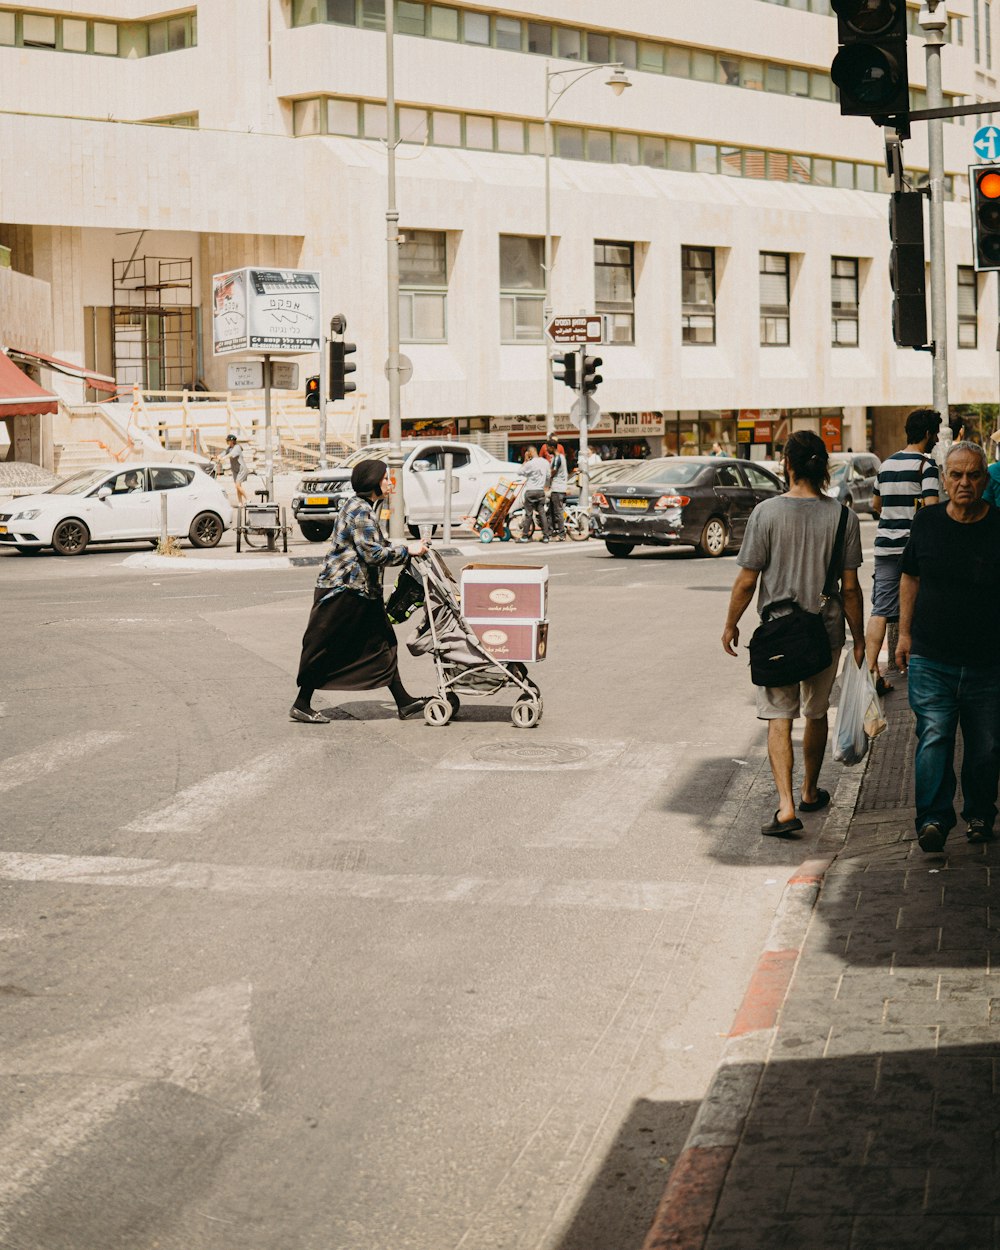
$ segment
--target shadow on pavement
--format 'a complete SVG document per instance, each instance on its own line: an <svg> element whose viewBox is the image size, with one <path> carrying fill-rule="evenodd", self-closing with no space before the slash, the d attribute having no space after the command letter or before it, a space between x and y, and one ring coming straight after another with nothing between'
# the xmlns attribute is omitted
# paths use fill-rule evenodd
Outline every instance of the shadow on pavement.
<svg viewBox="0 0 1000 1250"><path fill-rule="evenodd" d="M656 1211L671 1167L681 1150L699 1104L690 1102L662 1103L640 1100L632 1108L594 1181L563 1236L556 1244L556 1250L624 1250L639 1247Z"/></svg>

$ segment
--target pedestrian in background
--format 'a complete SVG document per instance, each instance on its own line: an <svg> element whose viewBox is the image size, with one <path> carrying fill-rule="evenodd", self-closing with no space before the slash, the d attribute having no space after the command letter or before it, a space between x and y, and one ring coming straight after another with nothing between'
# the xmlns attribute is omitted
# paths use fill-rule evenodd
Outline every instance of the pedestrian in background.
<svg viewBox="0 0 1000 1250"><path fill-rule="evenodd" d="M821 438L810 431L793 432L784 448L784 468L789 490L758 505L751 514L737 560L741 567L733 586L722 642L726 653L736 657L740 634L738 625L760 580L757 608L762 618L770 605L793 599L807 611L816 611L834 552L843 506L823 493L829 479L829 454ZM863 600L856 569L863 563L858 517L847 513L840 594L831 596L821 608L833 659L827 668L800 683L777 687L757 686L757 717L768 722L768 756L778 795L778 806L773 819L760 830L766 836L791 837L804 827L796 812L792 778L794 761L791 733L793 721L801 714L806 719L803 737L804 772L798 809L805 812L820 810L829 803L831 794L817 785L827 740L829 699L845 640L845 617L852 630L855 664L864 662Z"/></svg>
<svg viewBox="0 0 1000 1250"><path fill-rule="evenodd" d="M565 503L568 485L568 470L565 454L560 451L558 441L553 437L548 437L545 447L549 454L547 458L550 463L550 487L549 502L551 531L557 541L562 541L566 538Z"/></svg>
<svg viewBox="0 0 1000 1250"><path fill-rule="evenodd" d="M401 721L421 714L427 699L413 697L404 687L398 671L396 638L384 606L381 580L384 566L403 563L409 555L423 555L427 550L426 542L389 543L380 528L379 515L382 498L392 490L386 462L377 459L364 461L354 467L350 483L356 494L342 506L335 522L330 549L316 583L313 606L304 636L297 680L299 692L289 714L291 720L306 723L328 723L329 718L311 708L314 691L334 689L363 690L388 686Z"/></svg>
<svg viewBox="0 0 1000 1250"><path fill-rule="evenodd" d="M247 497L243 484L249 475L249 469L244 449L238 440L235 434L229 433L226 438L227 449L214 459L220 465L223 457L228 458L236 492L238 505L246 505Z"/></svg>
<svg viewBox="0 0 1000 1250"><path fill-rule="evenodd" d="M938 503L940 488L939 470L930 454L938 440L941 416L932 409L917 409L907 416L905 426L907 444L903 449L891 455L882 463L873 490L872 511L879 520L875 539L872 602L866 637L866 658L880 696L894 689L879 671L879 659L888 623L899 621L900 563L917 509Z"/></svg>
<svg viewBox="0 0 1000 1250"><path fill-rule="evenodd" d="M961 780L968 841L976 844L993 839L1000 761L1000 664L995 649L1000 630L1000 511L984 503L988 467L981 446L965 440L950 447L944 466L944 484L948 501L943 507L923 509L915 516L902 561L897 665L908 672L908 699L916 718L917 741L914 772L915 822L919 845L925 853L939 853L956 821L954 806L956 787L954 757L957 726L961 726L963 746Z"/></svg>
<svg viewBox="0 0 1000 1250"><path fill-rule="evenodd" d="M542 542L549 543L549 524L547 503L545 493L550 478L550 466L548 461L539 455L534 447L530 445L525 452L521 473L525 481L523 496L523 531L519 542L530 542L533 536L536 516L543 534Z"/></svg>

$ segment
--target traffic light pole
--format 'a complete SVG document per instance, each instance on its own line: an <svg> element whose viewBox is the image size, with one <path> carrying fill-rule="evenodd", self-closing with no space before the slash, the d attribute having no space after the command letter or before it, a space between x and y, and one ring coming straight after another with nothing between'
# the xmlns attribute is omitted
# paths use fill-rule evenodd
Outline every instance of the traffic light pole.
<svg viewBox="0 0 1000 1250"><path fill-rule="evenodd" d="M387 4L385 8L386 60L387 172L387 314L388 348L386 370L389 386L389 450L387 458L389 473L395 485L390 500L389 537L395 541L403 540L405 532L405 515L402 468L404 460L402 445L400 392L399 263L399 214L396 202L396 180L395 157L398 138L396 116L394 78L394 4Z"/></svg>
<svg viewBox="0 0 1000 1250"><path fill-rule="evenodd" d="M933 343L932 376L933 407L941 416L941 432L938 453L942 464L951 441L948 393L948 324L947 320L944 188L944 153L943 118L931 116L928 120L928 136L930 203L929 213L930 235L931 339ZM926 75L928 111L943 107L941 56L947 21L944 4L937 0L927 0L918 20L925 34Z"/></svg>
<svg viewBox="0 0 1000 1250"><path fill-rule="evenodd" d="M318 393L319 407L318 417L319 421L319 458L318 463L320 468L327 468L327 423L326 408L328 388L327 367L326 359L328 348L329 338L324 338L321 347L319 365L319 389Z"/></svg>
<svg viewBox="0 0 1000 1250"><path fill-rule="evenodd" d="M584 516L589 517L590 505L588 422L590 396L584 389L584 366L587 344L581 344L579 350L579 363L577 374L579 388L580 414L580 431L578 464L580 471L580 492L579 509Z"/></svg>

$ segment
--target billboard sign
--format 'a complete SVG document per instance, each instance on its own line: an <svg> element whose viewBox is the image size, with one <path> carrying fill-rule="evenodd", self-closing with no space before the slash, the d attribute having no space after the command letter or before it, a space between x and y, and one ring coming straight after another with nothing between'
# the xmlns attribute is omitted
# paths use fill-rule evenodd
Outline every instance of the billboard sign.
<svg viewBox="0 0 1000 1250"><path fill-rule="evenodd" d="M254 351L270 354L297 354L320 351L322 339L319 273L312 271L245 268L213 276L213 349L215 355Z"/></svg>

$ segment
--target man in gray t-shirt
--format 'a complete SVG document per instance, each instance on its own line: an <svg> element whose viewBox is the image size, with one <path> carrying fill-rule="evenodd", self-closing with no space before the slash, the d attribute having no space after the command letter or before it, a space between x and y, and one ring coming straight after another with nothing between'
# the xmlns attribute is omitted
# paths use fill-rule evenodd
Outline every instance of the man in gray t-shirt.
<svg viewBox="0 0 1000 1250"><path fill-rule="evenodd" d="M848 512L840 595L834 595L822 607L822 591L835 543L842 505L822 493L828 478L828 453L820 437L808 431L796 431L785 447L785 475L791 486L787 493L761 503L751 515L737 561L741 567L734 584L722 640L725 652L736 657L740 631L737 624L750 603L759 580L758 611L762 616L768 605L792 598L807 611L822 611L834 658L828 668L808 680L785 687L757 687L757 715L768 722L768 754L780 802L773 819L762 827L763 835L793 837L803 826L797 815L792 786L793 754L791 736L792 722L801 712L806 721L803 739L804 772L799 811L817 811L829 804L830 794L817 786L828 734L827 715L830 694L845 639L845 615L852 632L855 663L864 663L863 601L857 575L862 559L859 522L854 514Z"/></svg>

